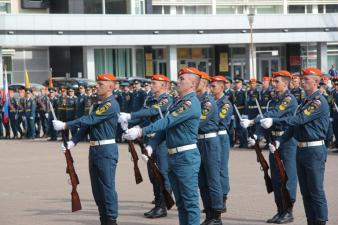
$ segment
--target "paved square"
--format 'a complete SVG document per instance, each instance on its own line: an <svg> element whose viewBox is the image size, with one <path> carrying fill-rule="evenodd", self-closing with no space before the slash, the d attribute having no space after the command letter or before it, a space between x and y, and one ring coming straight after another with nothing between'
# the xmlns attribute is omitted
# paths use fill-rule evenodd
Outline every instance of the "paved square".
<svg viewBox="0 0 338 225"><path fill-rule="evenodd" d="M99 225L98 212L91 193L88 169L88 143L80 143L72 152L75 163L75 168L79 176L80 182L78 188L83 210L75 213L71 213L70 195L71 187L68 183L68 176L65 172L66 163L63 155L60 150L61 142L48 142L42 139L38 139L34 141L24 140L0 140L0 225ZM228 212L222 215L224 225L263 225L268 218L275 214L275 208L272 194L268 195L265 189L263 175L259 168L254 151L239 149L235 149L231 151L230 162L230 168L231 190L228 203ZM145 219L142 214L154 206L149 203L153 199L151 186L148 179L145 164L140 159L139 163L144 181L140 185L135 185L132 162L126 145L122 143L119 147L120 156L117 171L117 190L119 198L119 212L118 225L146 225L150 224L169 225L178 224L177 209L170 210L166 218L156 219ZM326 167L325 188L329 206L329 225L338 225L338 153L330 153ZM300 193L298 193L294 211L295 219L294 225L306 224L305 216Z"/></svg>

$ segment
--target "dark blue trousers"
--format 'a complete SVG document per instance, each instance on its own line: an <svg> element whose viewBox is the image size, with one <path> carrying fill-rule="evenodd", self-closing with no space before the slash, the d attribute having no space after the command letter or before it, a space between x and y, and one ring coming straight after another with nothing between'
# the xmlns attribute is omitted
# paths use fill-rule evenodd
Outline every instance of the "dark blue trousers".
<svg viewBox="0 0 338 225"><path fill-rule="evenodd" d="M297 152L297 169L300 189L303 199L304 207L306 216L308 221L328 221L328 211L327 202L324 189L324 179L325 165L327 157L327 148L323 145L319 146L304 148L299 148Z"/></svg>
<svg viewBox="0 0 338 225"><path fill-rule="evenodd" d="M223 193L221 185L220 171L221 155L220 141L218 136L213 138L201 139L198 140L198 147L200 151L201 157L201 167L199 173L199 184L200 192L203 203L205 209L223 209Z"/></svg>
<svg viewBox="0 0 338 225"><path fill-rule="evenodd" d="M93 195L97 206L99 211L100 217L105 218L109 218L116 219L118 215L118 200L117 193L115 189L115 180L116 168L118 160L118 150L116 144L110 144L106 145L90 147L89 158L89 170Z"/></svg>
<svg viewBox="0 0 338 225"><path fill-rule="evenodd" d="M223 195L227 195L228 194L230 190L229 179L228 166L230 150L230 142L228 134L223 134L225 135L219 135L220 143L221 147L221 151L220 158L221 159L220 166L220 175L221 185L223 193Z"/></svg>

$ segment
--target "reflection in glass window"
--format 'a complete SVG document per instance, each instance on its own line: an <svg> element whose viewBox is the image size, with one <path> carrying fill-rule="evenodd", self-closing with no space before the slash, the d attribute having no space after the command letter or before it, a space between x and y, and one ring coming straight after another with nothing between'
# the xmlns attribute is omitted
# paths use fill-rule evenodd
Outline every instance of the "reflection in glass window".
<svg viewBox="0 0 338 225"><path fill-rule="evenodd" d="M289 5L288 8L290 14L297 13L305 13L305 5Z"/></svg>
<svg viewBox="0 0 338 225"><path fill-rule="evenodd" d="M302 68L313 67L317 67L317 47L316 43L305 43L301 45L301 54Z"/></svg>
<svg viewBox="0 0 338 225"><path fill-rule="evenodd" d="M326 13L338 13L338 4L336 5L326 5Z"/></svg>
<svg viewBox="0 0 338 225"><path fill-rule="evenodd" d="M324 5L318 5L318 13L324 13Z"/></svg>
<svg viewBox="0 0 338 225"><path fill-rule="evenodd" d="M153 12L151 13L156 14L162 14L162 6L153 6L152 10Z"/></svg>
<svg viewBox="0 0 338 225"><path fill-rule="evenodd" d="M87 14L101 14L103 13L102 8L102 0L84 0L84 13Z"/></svg>
<svg viewBox="0 0 338 225"><path fill-rule="evenodd" d="M105 0L106 12L106 14L127 14L127 1L123 0Z"/></svg>
<svg viewBox="0 0 338 225"><path fill-rule="evenodd" d="M217 6L216 10L216 14L235 14L236 12L236 8L233 6Z"/></svg>
<svg viewBox="0 0 338 225"><path fill-rule="evenodd" d="M121 48L117 49L95 49L94 52L95 68L95 72L96 74L105 73L112 73L119 77L129 77L131 76L132 68L132 64L131 49L127 49Z"/></svg>
<svg viewBox="0 0 338 225"><path fill-rule="evenodd" d="M0 2L0 13L11 13L11 4L8 2Z"/></svg>
<svg viewBox="0 0 338 225"><path fill-rule="evenodd" d="M283 6L269 5L261 5L263 6L258 6L256 7L257 11L257 14L279 14L283 13Z"/></svg>

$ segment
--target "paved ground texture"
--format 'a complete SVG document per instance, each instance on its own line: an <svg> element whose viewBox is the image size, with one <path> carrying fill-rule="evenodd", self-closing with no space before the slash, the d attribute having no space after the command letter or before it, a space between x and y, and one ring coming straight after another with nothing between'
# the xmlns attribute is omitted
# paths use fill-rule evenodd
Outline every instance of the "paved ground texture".
<svg viewBox="0 0 338 225"><path fill-rule="evenodd" d="M78 190L81 199L83 210L75 213L70 213L70 195L71 187L68 183L68 176L65 172L65 158L59 149L61 142L48 142L41 139L33 141L27 140L0 140L0 225L94 225L99 224L97 209L91 193L88 170L88 144L84 143L79 144L73 152L76 170L80 179ZM222 215L224 225L255 225L266 224L265 220L272 216L275 212L273 201L273 196L266 193L263 177L258 165L255 160L255 153L251 150L235 149L231 152L230 164L231 190L228 203L228 212ZM152 193L145 168L145 164L140 160L139 163L144 179L143 183L136 185L134 179L132 164L126 145L122 144L120 148L120 157L117 172L117 189L119 197L119 216L118 221L120 225L148 225L152 224L173 225L178 224L177 209L170 210L166 218L156 219L147 219L143 217L143 213L151 208ZM329 206L329 225L338 225L338 196L337 192L338 182L338 153L330 153L326 167L325 187ZM294 211L295 220L294 224L301 225L306 223L301 196L299 191Z"/></svg>

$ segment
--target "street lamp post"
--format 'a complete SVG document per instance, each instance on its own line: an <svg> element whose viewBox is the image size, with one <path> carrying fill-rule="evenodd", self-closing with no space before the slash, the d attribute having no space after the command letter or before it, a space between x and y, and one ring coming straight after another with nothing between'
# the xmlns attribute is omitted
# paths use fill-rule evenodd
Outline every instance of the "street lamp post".
<svg viewBox="0 0 338 225"><path fill-rule="evenodd" d="M253 26L254 18L255 14L253 13L249 13L248 16L249 23L250 29L250 46L251 62L252 70L253 74L250 74L250 77L255 78L256 78L256 74L254 62L254 53L253 36Z"/></svg>

